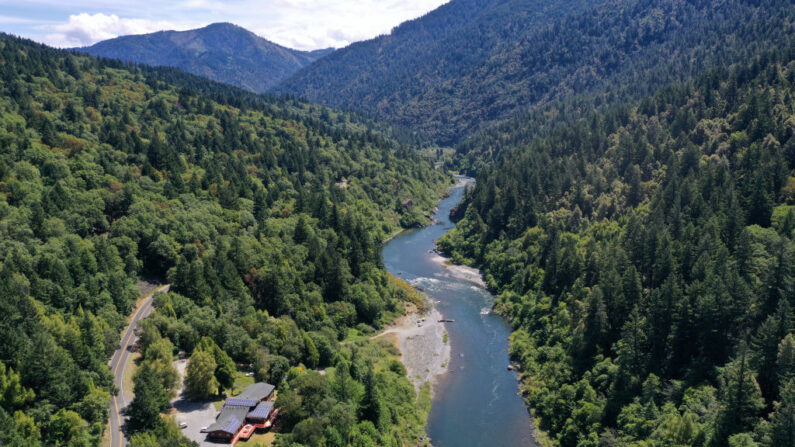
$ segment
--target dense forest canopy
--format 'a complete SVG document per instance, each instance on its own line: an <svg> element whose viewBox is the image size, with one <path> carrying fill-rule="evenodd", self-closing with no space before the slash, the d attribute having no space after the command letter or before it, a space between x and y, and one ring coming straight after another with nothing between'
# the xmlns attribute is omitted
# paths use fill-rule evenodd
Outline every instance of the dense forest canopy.
<svg viewBox="0 0 795 447"><path fill-rule="evenodd" d="M716 68L695 80L671 85L644 99L579 118L558 117L540 133L526 127L535 123L516 120L514 129L505 128L498 160L485 164L475 188L467 194L465 218L441 240L441 247L456 261L481 265L489 285L500 294L495 307L512 321L511 355L522 367L523 390L551 444L562 446L790 446L795 444L795 200L795 47L789 45L760 54L731 68Z"/></svg>
<svg viewBox="0 0 795 447"><path fill-rule="evenodd" d="M170 360L181 349L211 372L203 391L213 394L229 388L236 363L254 365L257 379L280 384L279 404L283 409L280 443L317 445L398 445L416 441L422 432L424 410L391 347L367 341L366 335L403 310L402 301L419 299L382 268L378 249L382 240L399 229L427 222L426 215L450 178L386 132L339 112L290 100L258 96L173 70L137 67L56 50L2 34L0 48L0 341L0 445L94 446L100 442L107 419L109 392L114 392L107 360L120 343L119 333L139 293L136 280L155 277L172 285L170 293L155 296L155 313L145 322L141 339L143 358L135 378L136 398L129 410L133 446L188 445L176 428L157 415L167 406L177 380ZM413 200L413 210L400 205L405 199ZM353 333L362 341L344 341ZM327 367L325 377L312 370Z"/></svg>
<svg viewBox="0 0 795 447"><path fill-rule="evenodd" d="M686 80L707 69L743 60L761 48L779 47L793 32L794 4L787 0L602 0L598 1L454 0L427 15L396 28L391 34L343 48L304 68L277 86L275 91L298 95L321 103L364 111L431 137L441 144L452 144L504 120L555 101L580 96L595 96L595 103L615 102L615 95L639 98L674 80Z"/></svg>

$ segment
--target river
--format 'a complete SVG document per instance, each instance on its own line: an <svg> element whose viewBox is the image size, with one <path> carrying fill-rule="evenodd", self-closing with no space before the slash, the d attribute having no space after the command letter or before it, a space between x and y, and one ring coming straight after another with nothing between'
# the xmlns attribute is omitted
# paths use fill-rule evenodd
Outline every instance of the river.
<svg viewBox="0 0 795 447"><path fill-rule="evenodd" d="M500 317L486 312L492 306L494 298L487 290L473 282L453 275L449 268L440 263L433 252L435 241L454 226L449 217L450 209L461 201L465 187L459 185L451 190L449 196L440 201L436 215L437 223L422 229L406 232L385 245L382 253L385 266L389 272L408 281L428 294L444 317L455 321L446 325L451 346L451 358L447 372L440 376L436 386L427 431L435 447L500 447L535 446L532 436L532 426L528 411L519 395L516 374L506 369L509 363L508 348L509 325Z"/></svg>

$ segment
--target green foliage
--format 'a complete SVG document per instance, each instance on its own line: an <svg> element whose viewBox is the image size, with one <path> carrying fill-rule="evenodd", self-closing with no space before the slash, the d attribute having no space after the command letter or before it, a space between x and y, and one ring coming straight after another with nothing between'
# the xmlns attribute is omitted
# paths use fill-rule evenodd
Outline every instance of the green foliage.
<svg viewBox="0 0 795 447"><path fill-rule="evenodd" d="M412 199L423 223L450 178L382 128L352 116L296 101L255 95L171 69L140 67L68 53L4 35L0 37L0 287L1 391L12 390L13 400L2 394L3 420L11 426L37 427L48 444L53 429L63 438L81 435L93 446L100 441L107 414L98 403L114 389L107 360L119 344L119 334L140 291L135 285L142 276L172 283L172 293L155 297L156 312L145 322L141 337L144 356L135 379L136 397L130 410L132 431L163 431L161 412L172 395L177 376L170 362L179 349L200 357L207 336L212 342L209 358L191 364L213 364L196 384L197 395L206 396L232 386L237 363L258 363L260 378L279 383L289 367L304 364L320 367L330 364L347 329L363 322L378 328L405 296L383 271L378 250L380 242L398 230L405 210L394 210L394 198ZM18 445L38 437L32 428L28 438L14 438ZM59 425L50 424L60 409ZM80 430L64 429L68 422Z"/></svg>
<svg viewBox="0 0 795 447"><path fill-rule="evenodd" d="M34 392L30 389L24 388L20 382L20 375L0 362L0 406L7 411L13 411L24 406L32 401L34 397Z"/></svg>
<svg viewBox="0 0 795 447"><path fill-rule="evenodd" d="M361 341L345 345L338 351L334 367L327 368L325 376L311 370L293 368L280 388L276 403L281 410L276 445L287 446L317 446L382 445L416 445L425 434L424 427L429 407L429 396L417 396L405 373L394 371L391 366L394 359L389 344Z"/></svg>
<svg viewBox="0 0 795 447"><path fill-rule="evenodd" d="M128 408L129 420L128 426L132 432L149 430L159 428L163 422L159 414L169 406L169 395L167 390L163 387L161 378L152 363L144 362L136 372L134 380L134 390L135 398ZM189 382L190 374L186 380L186 389Z"/></svg>
<svg viewBox="0 0 795 447"><path fill-rule="evenodd" d="M713 67L734 63L753 54L759 48L776 48L794 35L791 21L795 10L789 0L748 0L727 2L720 0L681 1L661 0L568 0L550 1L528 0L455 0L424 16L395 28L391 34L335 51L276 86L276 91L298 95L321 103L363 111L431 137L441 144L452 144L518 114L540 111L539 125L565 114L576 115L627 97L637 99L674 80L687 79ZM500 152L505 138L528 136L510 132L518 123L512 122L490 133L489 138L481 141L484 155ZM679 127L690 124L690 117L683 113L676 122ZM567 102L577 98L577 103L561 111L560 101Z"/></svg>
<svg viewBox="0 0 795 447"><path fill-rule="evenodd" d="M208 353L213 359L215 363L214 374L219 391L232 388L234 384L235 376L237 369L233 360L209 337L203 337L195 348L191 360L200 351Z"/></svg>
<svg viewBox="0 0 795 447"><path fill-rule="evenodd" d="M793 46L782 46L729 68L714 69L690 82L673 84L638 102L604 108L584 117L548 116L541 130L532 116L503 128L497 141L488 135L471 144L501 145L502 155L482 169L476 187L465 196L465 218L439 242L455 261L481 266L489 286L499 294L496 308L512 321L511 356L520 363L527 399L535 410L538 425L559 446L590 445L595 438L610 445L774 445L770 434L774 424L787 440L789 417L781 400L792 374L795 287L795 246L788 222L789 181L795 171L795 135L793 128L795 85ZM484 147L471 154L473 161L486 151Z"/></svg>
<svg viewBox="0 0 795 447"><path fill-rule="evenodd" d="M190 358L187 369L185 379L185 391L188 396L202 400L219 393L219 383L216 377L215 372L217 368L217 364L211 352L200 350L196 350Z"/></svg>
<svg viewBox="0 0 795 447"><path fill-rule="evenodd" d="M163 423L156 429L146 432L135 434L131 437L130 444L133 447L198 447L198 443L191 441L184 437L180 429L173 420L168 419L164 419Z"/></svg>
<svg viewBox="0 0 795 447"><path fill-rule="evenodd" d="M776 447L781 447L795 444L795 381L791 380L782 386L781 396L781 400L776 406L776 410L771 418L770 427L770 440L769 445Z"/></svg>
<svg viewBox="0 0 795 447"><path fill-rule="evenodd" d="M87 423L76 413L70 410L60 409L53 416L46 426L46 436L47 444L57 446L63 446L88 447L93 443L89 435Z"/></svg>

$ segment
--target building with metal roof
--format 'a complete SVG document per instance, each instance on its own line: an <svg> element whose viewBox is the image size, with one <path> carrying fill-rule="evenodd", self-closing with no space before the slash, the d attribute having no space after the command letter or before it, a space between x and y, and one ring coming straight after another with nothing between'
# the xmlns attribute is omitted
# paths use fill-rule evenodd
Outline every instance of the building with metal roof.
<svg viewBox="0 0 795 447"><path fill-rule="evenodd" d="M265 422L272 422L271 417L275 417L277 413L274 413L274 402L267 400L273 397L275 386L265 383L259 382L248 386L238 395L226 400L215 422L202 432L207 433L210 440L221 442L235 442L242 428L249 422L260 428L271 426Z"/></svg>
<svg viewBox="0 0 795 447"><path fill-rule="evenodd" d="M276 386L262 382L258 382L248 386L237 396L234 398L241 399L246 399L258 401L268 400L272 396Z"/></svg>
<svg viewBox="0 0 795 447"><path fill-rule="evenodd" d="M228 442L232 440L242 427L251 408L246 406L237 406L225 405L215 422L204 430L212 440Z"/></svg>
<svg viewBox="0 0 795 447"><path fill-rule="evenodd" d="M256 408L250 411L247 416L247 420L254 422L263 422L269 419L274 408L274 402L270 401L266 401L264 402L260 402L256 407Z"/></svg>
<svg viewBox="0 0 795 447"><path fill-rule="evenodd" d="M223 405L224 407L229 406L240 406L252 408L256 406L259 400L249 399L245 399L237 397L227 399Z"/></svg>

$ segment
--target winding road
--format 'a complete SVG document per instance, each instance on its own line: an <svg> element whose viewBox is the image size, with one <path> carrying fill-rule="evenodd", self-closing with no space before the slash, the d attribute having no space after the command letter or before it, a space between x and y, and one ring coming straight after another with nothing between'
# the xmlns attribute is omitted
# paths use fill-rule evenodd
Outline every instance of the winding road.
<svg viewBox="0 0 795 447"><path fill-rule="evenodd" d="M158 292L168 292L171 285L167 284L158 288L145 297L143 301L135 312L129 324L123 333L120 346L114 353L110 361L110 367L114 376L114 383L119 390L118 395L112 395L109 407L110 433L110 447L122 447L128 443L123 431L124 420L122 413L131 400L131 395L123 389L124 372L129 360L131 349L137 339L135 332L138 322L148 316L152 310L153 295Z"/></svg>

